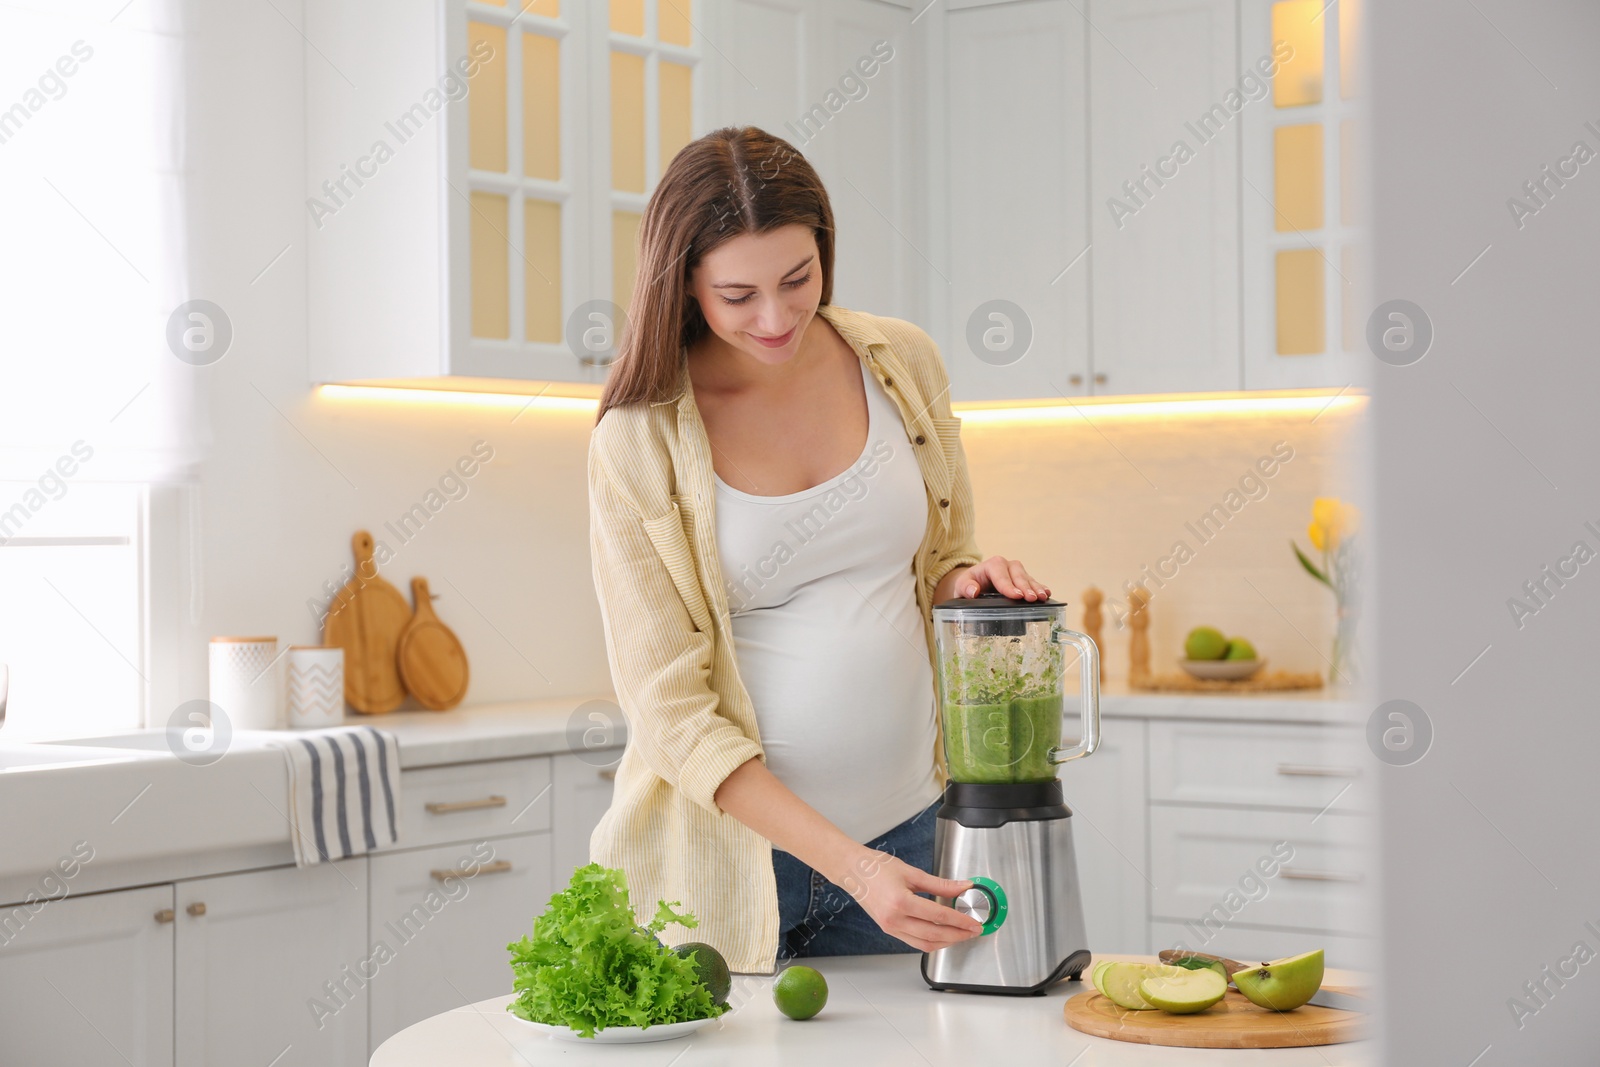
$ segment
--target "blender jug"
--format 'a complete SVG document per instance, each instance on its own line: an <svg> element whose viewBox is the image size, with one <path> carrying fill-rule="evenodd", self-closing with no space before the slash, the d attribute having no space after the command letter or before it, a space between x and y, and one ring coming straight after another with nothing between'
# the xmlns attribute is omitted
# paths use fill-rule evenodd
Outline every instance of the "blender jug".
<svg viewBox="0 0 1600 1067"><path fill-rule="evenodd" d="M1099 744L1098 651L1090 638L1062 626L1066 605L1052 600L1027 602L994 593L938 605L933 613L939 667L938 686L944 749L951 782L974 784L1039 783L1055 780L1058 764L1091 754ZM1062 749L1064 646L1070 644L1080 652L1081 740L1071 749Z"/></svg>

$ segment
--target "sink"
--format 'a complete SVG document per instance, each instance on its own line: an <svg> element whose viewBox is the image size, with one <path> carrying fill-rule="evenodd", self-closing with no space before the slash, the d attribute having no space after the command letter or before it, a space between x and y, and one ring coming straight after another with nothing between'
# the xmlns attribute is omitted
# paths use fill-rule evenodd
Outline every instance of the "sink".
<svg viewBox="0 0 1600 1067"><path fill-rule="evenodd" d="M80 747L144 751L154 753L175 752L169 742L166 729L153 728L104 735L50 740L40 743L47 746ZM285 731L249 730L234 732L229 743L229 748L260 748L275 740L290 735ZM175 741L181 747L181 737Z"/></svg>
<svg viewBox="0 0 1600 1067"><path fill-rule="evenodd" d="M130 762L155 758L157 753L96 744L89 744L65 746L47 743L0 743L0 773L14 772L58 767Z"/></svg>

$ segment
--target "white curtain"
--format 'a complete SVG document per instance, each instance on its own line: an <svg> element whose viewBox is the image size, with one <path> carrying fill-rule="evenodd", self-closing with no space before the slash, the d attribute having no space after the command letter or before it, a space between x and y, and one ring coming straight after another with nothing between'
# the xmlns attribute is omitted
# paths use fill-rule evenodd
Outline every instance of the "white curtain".
<svg viewBox="0 0 1600 1067"><path fill-rule="evenodd" d="M206 448L204 353L181 358L168 343L169 322L179 305L200 295L187 291L184 210L184 37L179 0L110 0L103 2L0 7L0 208L0 481L37 481L47 469L73 469L72 478L96 481L182 481ZM205 321L190 316L184 324L192 343Z"/></svg>

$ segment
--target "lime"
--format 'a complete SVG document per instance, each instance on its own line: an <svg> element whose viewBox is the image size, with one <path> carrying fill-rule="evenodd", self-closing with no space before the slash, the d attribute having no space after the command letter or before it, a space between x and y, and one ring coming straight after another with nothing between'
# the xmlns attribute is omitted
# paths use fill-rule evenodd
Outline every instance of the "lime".
<svg viewBox="0 0 1600 1067"><path fill-rule="evenodd" d="M1223 999L1227 991L1228 981L1215 971L1208 968L1203 970L1180 970L1177 974L1155 975L1142 979L1139 986L1141 996L1156 1007L1173 1014L1188 1014L1205 1010Z"/></svg>
<svg viewBox="0 0 1600 1067"><path fill-rule="evenodd" d="M779 975L773 986L774 1001L779 1010L791 1019L806 1020L818 1014L826 1004L828 993L827 983L822 975L814 969L804 965L795 965L787 968Z"/></svg>
<svg viewBox="0 0 1600 1067"><path fill-rule="evenodd" d="M1184 647L1186 657L1191 660L1221 660L1228 651L1228 641L1219 630L1208 626L1200 626L1190 631L1186 638Z"/></svg>
<svg viewBox="0 0 1600 1067"><path fill-rule="evenodd" d="M690 958L695 962L699 979L710 993L714 1002L720 1005L726 1003L731 987L731 975L725 959L713 946L699 942L690 942L679 946L676 950L679 955Z"/></svg>
<svg viewBox="0 0 1600 1067"><path fill-rule="evenodd" d="M1235 637L1229 640L1224 658L1228 660L1253 660L1257 658L1257 653L1252 643L1245 638Z"/></svg>

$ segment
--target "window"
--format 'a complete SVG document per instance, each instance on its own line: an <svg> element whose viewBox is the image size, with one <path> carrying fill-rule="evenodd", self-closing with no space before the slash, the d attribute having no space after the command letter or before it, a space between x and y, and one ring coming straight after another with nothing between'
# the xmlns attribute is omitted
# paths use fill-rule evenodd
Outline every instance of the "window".
<svg viewBox="0 0 1600 1067"><path fill-rule="evenodd" d="M456 240L469 276L459 288L455 314L466 322L467 365L478 373L538 378L540 362L572 361L565 336L567 317L593 300L608 300L625 309L633 291L639 223L650 192L673 155L694 136L695 80L701 56L692 30L692 0L610 0L608 5L542 0L465 1L462 10L466 54L483 59L468 97L465 145L455 156L460 165L462 201L453 214L465 236Z"/></svg>
<svg viewBox="0 0 1600 1067"><path fill-rule="evenodd" d="M143 642L142 531L145 490L135 485L78 482L68 477L45 477L29 482L0 481L0 586L6 610L0 612L0 658L10 669L9 705L3 735L7 741L106 732L140 727L149 670Z"/></svg>

